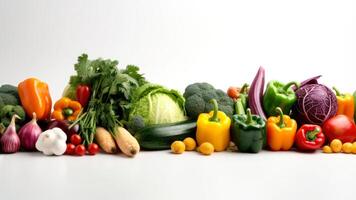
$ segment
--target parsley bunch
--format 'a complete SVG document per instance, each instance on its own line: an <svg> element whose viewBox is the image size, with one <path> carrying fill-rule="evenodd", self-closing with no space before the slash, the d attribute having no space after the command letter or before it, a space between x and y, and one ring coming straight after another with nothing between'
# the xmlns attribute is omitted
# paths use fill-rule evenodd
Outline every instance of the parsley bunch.
<svg viewBox="0 0 356 200"><path fill-rule="evenodd" d="M80 84L85 84L91 86L91 96L87 107L74 123L73 125L78 123L80 126L80 134L84 139L84 144L89 144L93 142L95 132L97 126L105 127L111 134L115 134L118 127L123 125L120 121L127 120L130 106L131 95L136 88L146 83L147 83L142 74L139 74L139 68L129 64L126 69L120 70L117 68L118 62L115 60L102 60L104 59L89 60L87 55L83 54L78 59L78 63L75 65L76 75L70 78L70 87L75 88Z"/></svg>

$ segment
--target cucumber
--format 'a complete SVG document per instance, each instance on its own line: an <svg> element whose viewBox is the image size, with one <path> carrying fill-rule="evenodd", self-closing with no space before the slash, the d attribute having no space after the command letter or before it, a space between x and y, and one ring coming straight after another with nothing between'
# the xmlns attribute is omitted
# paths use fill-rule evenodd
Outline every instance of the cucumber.
<svg viewBox="0 0 356 200"><path fill-rule="evenodd" d="M195 138L196 128L196 121L185 121L181 122L168 124L155 125L149 126L137 131L134 136L137 140L142 148L146 150L164 150L169 149L172 143L177 140L183 140L188 137Z"/></svg>

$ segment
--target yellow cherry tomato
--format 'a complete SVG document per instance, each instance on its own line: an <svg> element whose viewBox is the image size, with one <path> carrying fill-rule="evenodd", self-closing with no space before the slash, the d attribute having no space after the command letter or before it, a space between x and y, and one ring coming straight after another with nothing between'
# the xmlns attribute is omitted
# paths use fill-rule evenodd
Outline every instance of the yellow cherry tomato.
<svg viewBox="0 0 356 200"><path fill-rule="evenodd" d="M211 143L207 142L202 143L199 147L199 152L203 154L204 155L211 155L214 151L214 147Z"/></svg>
<svg viewBox="0 0 356 200"><path fill-rule="evenodd" d="M333 152L330 146L324 146L322 150L323 150L323 153L333 153Z"/></svg>
<svg viewBox="0 0 356 200"><path fill-rule="evenodd" d="M352 149L352 146L353 144L349 142L345 143L342 145L342 151L345 153L351 153Z"/></svg>
<svg viewBox="0 0 356 200"><path fill-rule="evenodd" d="M356 143L355 141L352 145L351 152L354 154L356 154Z"/></svg>
<svg viewBox="0 0 356 200"><path fill-rule="evenodd" d="M330 144L330 146L333 152L336 153L341 152L342 148L342 142L338 139L334 139Z"/></svg>
<svg viewBox="0 0 356 200"><path fill-rule="evenodd" d="M185 144L181 141L176 141L171 144L171 149L173 153L178 154L182 154L185 150Z"/></svg>
<svg viewBox="0 0 356 200"><path fill-rule="evenodd" d="M183 141L183 142L185 145L187 151L193 151L196 147L196 142L193 138L189 137L187 139L186 137Z"/></svg>

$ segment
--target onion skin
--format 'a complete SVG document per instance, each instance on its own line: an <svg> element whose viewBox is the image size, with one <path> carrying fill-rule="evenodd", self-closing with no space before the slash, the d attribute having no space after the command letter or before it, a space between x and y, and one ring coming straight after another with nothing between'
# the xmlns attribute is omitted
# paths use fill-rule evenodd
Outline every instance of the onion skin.
<svg viewBox="0 0 356 200"><path fill-rule="evenodd" d="M42 131L37 122L36 114L34 112L33 115L33 119L22 127L19 132L19 136L21 143L22 148L28 151L34 151L36 150L35 145L39 136L42 132Z"/></svg>
<svg viewBox="0 0 356 200"><path fill-rule="evenodd" d="M19 151L20 147L20 141L19 137L16 132L16 128L15 121L16 118L20 118L16 115L15 114L12 118L10 125L7 128L5 132L1 138L0 141L1 148L2 152L7 153L14 153Z"/></svg>

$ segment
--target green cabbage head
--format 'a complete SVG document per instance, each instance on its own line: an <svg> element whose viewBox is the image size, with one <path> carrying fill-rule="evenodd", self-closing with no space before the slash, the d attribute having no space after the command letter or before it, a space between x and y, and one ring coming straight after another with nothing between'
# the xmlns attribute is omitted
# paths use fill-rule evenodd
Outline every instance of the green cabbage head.
<svg viewBox="0 0 356 200"><path fill-rule="evenodd" d="M162 86L148 83L136 89L132 97L132 103L129 116L129 120L136 116L140 116L143 118L145 125L159 124L172 123L183 121L187 119L185 111L184 106L185 101L183 96L179 92L175 90L170 90Z"/></svg>

